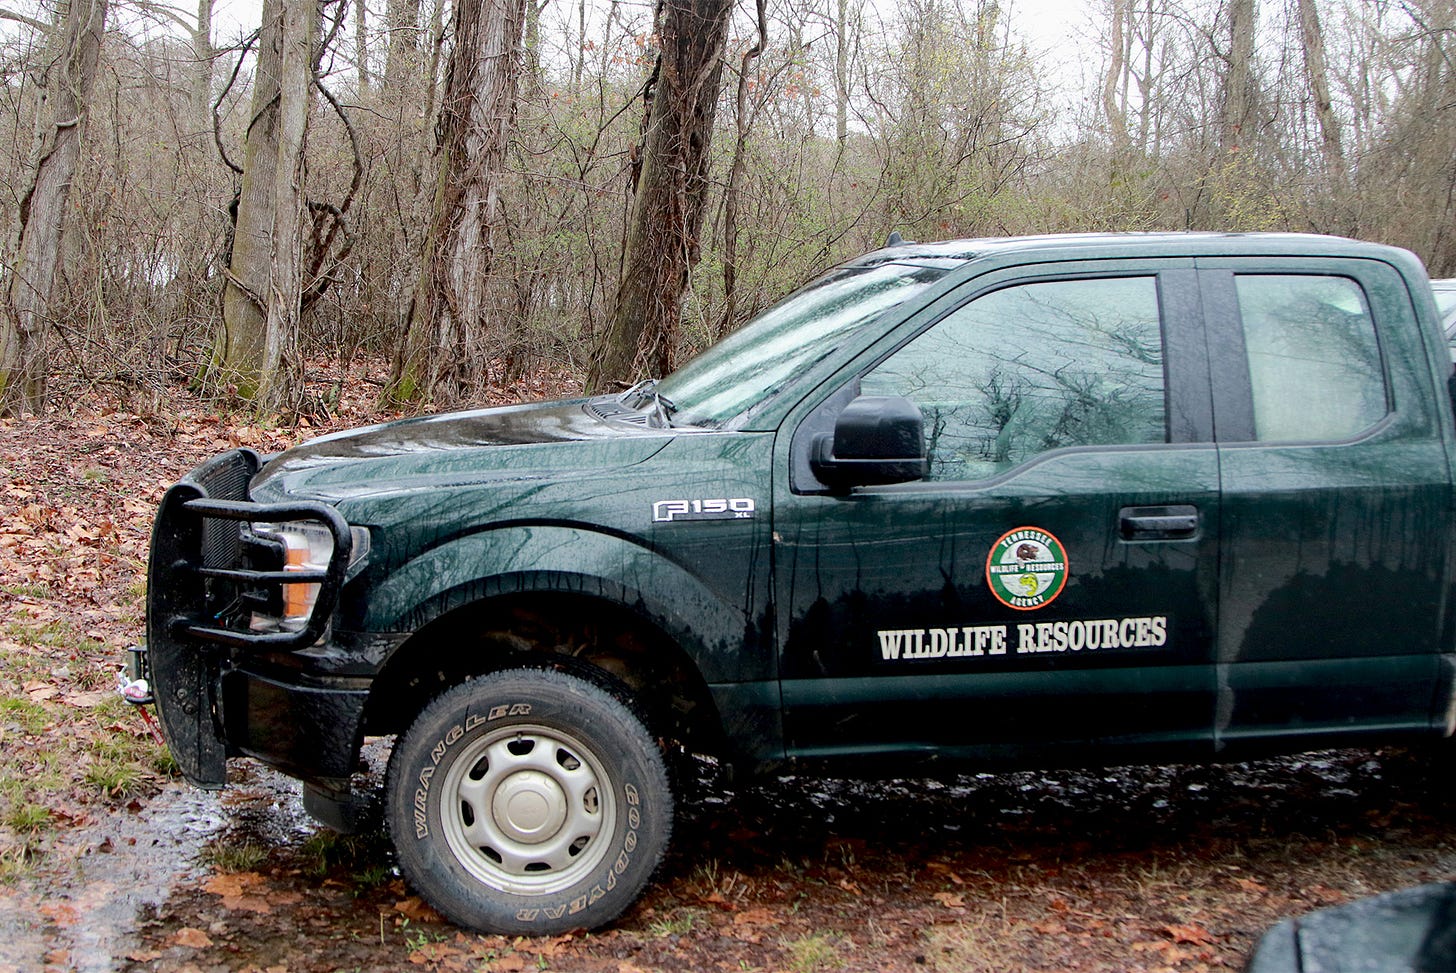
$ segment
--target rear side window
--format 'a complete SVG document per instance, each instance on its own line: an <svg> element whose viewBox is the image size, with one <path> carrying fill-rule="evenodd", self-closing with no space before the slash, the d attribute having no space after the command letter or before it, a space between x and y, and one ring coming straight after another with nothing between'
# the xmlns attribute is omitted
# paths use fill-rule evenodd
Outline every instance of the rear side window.
<svg viewBox="0 0 1456 973"><path fill-rule="evenodd" d="M1388 396L1375 329L1362 289L1352 280L1341 277L1304 275L1238 275L1236 282L1252 391L1255 437L1260 442L1333 441L1348 439L1369 428L1388 412Z"/></svg>
<svg viewBox="0 0 1456 973"><path fill-rule="evenodd" d="M973 480L997 475L1052 449L1081 446L1161 443L1166 441L1164 357L1156 277L1149 276L1037 282L1007 287L973 299L890 356L861 379L863 394L905 396L922 409L931 480Z"/></svg>

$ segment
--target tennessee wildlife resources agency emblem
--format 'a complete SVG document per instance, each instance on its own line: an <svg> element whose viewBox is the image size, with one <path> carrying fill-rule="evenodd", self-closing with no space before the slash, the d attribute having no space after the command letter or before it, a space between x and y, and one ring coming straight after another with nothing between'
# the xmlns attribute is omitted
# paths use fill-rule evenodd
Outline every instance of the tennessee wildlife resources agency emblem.
<svg viewBox="0 0 1456 973"><path fill-rule="evenodd" d="M1020 527L1004 533L992 546L986 561L986 582L993 596L1004 605L1019 610L1033 610L1049 604L1056 599L1065 586L1068 570L1066 551L1060 541L1049 532L1035 527Z"/></svg>

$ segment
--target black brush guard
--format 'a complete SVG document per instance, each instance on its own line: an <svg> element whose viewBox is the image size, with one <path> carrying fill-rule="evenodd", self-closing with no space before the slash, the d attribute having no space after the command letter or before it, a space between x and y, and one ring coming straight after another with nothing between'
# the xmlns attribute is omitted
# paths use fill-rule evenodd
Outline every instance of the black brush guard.
<svg viewBox="0 0 1456 973"><path fill-rule="evenodd" d="M314 645L322 636L334 611L351 557L352 539L348 525L334 508L318 502L263 504L246 502L247 485L261 463L253 450L237 449L201 465L168 490L158 511L152 537L148 578L147 650L139 665L151 685L164 736L183 776L196 786L217 790L226 784L225 760L230 754L225 734L219 681L234 652L252 650L284 652ZM315 571L259 570L248 565L243 540L244 522L318 522L332 533L334 548L327 568ZM252 632L249 596L293 583L317 583L319 595L305 624L297 631Z"/></svg>

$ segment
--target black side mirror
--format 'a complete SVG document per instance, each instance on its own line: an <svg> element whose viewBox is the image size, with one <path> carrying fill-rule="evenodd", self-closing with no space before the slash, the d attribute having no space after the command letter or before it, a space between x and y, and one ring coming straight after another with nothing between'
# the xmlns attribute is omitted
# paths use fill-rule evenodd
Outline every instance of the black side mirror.
<svg viewBox="0 0 1456 973"><path fill-rule="evenodd" d="M814 438L810 459L811 469L819 480L834 489L846 489L853 486L897 483L921 479L927 474L922 415L918 407L907 399L894 396L859 396L849 403L836 419L833 433L823 433Z"/></svg>

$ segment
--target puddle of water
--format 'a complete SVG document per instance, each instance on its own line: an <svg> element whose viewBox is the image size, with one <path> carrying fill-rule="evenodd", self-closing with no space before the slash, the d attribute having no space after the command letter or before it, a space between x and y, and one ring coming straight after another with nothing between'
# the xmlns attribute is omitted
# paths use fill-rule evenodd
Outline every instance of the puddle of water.
<svg viewBox="0 0 1456 973"><path fill-rule="evenodd" d="M126 962L127 953L135 950L138 918L163 905L180 883L201 878L208 870L199 861L202 850L213 838L246 839L270 847L300 843L323 828L304 812L297 783L252 760L236 760L229 765L229 789L207 793L175 781L135 810L117 810L95 821L62 833L29 877L11 888L0 888L0 973L27 973L49 967L88 973L111 973ZM387 741L370 740L365 751L376 785L390 753Z"/></svg>
<svg viewBox="0 0 1456 973"><path fill-rule="evenodd" d="M178 881L194 873L201 847L228 822L217 796L180 784L171 784L138 811L119 810L60 837L30 878L0 893L0 973L40 970L48 964L82 973L111 973L134 945L137 920L144 908L162 905Z"/></svg>

